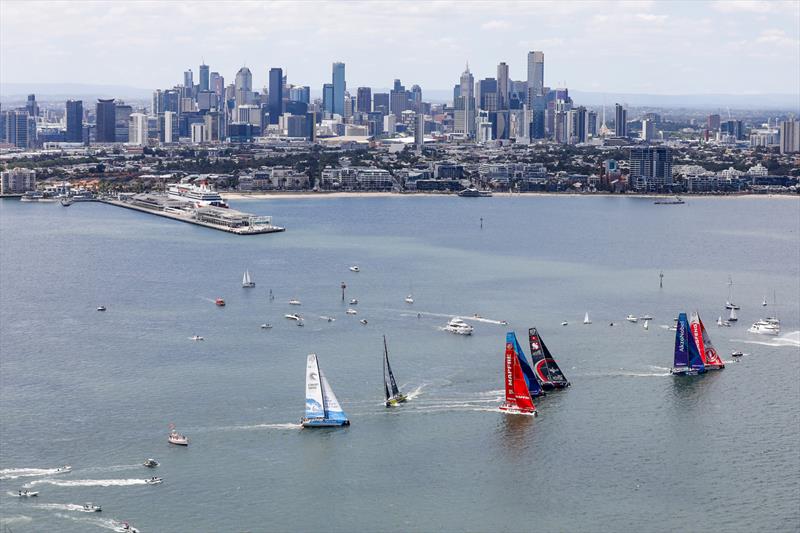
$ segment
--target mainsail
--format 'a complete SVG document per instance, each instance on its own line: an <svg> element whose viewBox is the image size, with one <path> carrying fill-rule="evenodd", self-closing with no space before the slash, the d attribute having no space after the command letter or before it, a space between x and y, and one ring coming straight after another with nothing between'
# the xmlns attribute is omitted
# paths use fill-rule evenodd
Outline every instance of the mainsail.
<svg viewBox="0 0 800 533"><path fill-rule="evenodd" d="M701 337L704 355L704 362L707 368L716 369L721 369L725 367L724 363L712 343L709 335L702 321L697 313L695 313L701 333Z"/></svg>
<svg viewBox="0 0 800 533"><path fill-rule="evenodd" d="M252 280L249 271L250 270L246 270L243 275L242 282L242 286L245 287L251 287L255 286L255 284Z"/></svg>
<svg viewBox="0 0 800 533"><path fill-rule="evenodd" d="M570 385L540 336L539 335L536 328L529 328L529 342L534 373L537 379L544 389L562 388Z"/></svg>
<svg viewBox="0 0 800 533"><path fill-rule="evenodd" d="M540 384L527 360L514 332L507 332L506 347L510 343L513 347L518 359L528 389L532 398L545 394Z"/></svg>
<svg viewBox="0 0 800 533"><path fill-rule="evenodd" d="M384 383L386 396L386 400L399 394L399 391L388 360L388 350L385 335L384 338ZM391 396L390 393L390 388L391 390Z"/></svg>
<svg viewBox="0 0 800 533"><path fill-rule="evenodd" d="M316 354L310 354L307 359L306 382L306 394L305 417L309 419L325 417L323 396L320 377L320 372Z"/></svg>
<svg viewBox="0 0 800 533"><path fill-rule="evenodd" d="M505 348L505 402L500 408L504 410L514 410L531 413L535 412L535 407L531 399L531 395L527 386L515 345L507 334L507 340Z"/></svg>

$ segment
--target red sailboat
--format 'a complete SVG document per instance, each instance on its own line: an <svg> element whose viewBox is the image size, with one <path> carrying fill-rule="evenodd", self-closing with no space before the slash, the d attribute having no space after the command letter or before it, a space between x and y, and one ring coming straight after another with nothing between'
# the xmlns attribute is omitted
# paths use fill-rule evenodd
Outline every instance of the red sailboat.
<svg viewBox="0 0 800 533"><path fill-rule="evenodd" d="M712 343L709 335L698 313L693 312L690 322L690 329L701 356L704 365L707 370L718 370L726 368L724 363Z"/></svg>
<svg viewBox="0 0 800 533"><path fill-rule="evenodd" d="M505 387L505 401L498 409L513 414L523 414L532 416L536 416L537 412L532 400L520 363L512 342L506 342L505 353L505 371L504 375Z"/></svg>

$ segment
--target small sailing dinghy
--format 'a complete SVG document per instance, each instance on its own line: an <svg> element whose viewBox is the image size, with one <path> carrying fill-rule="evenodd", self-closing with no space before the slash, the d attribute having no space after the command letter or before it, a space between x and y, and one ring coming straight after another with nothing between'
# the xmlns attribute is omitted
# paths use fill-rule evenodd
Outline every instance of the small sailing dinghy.
<svg viewBox="0 0 800 533"><path fill-rule="evenodd" d="M709 335L700 317L698 312L693 312L690 323L690 329L695 343L701 356L702 361L705 366L706 370L720 370L726 368L716 349L712 343Z"/></svg>
<svg viewBox="0 0 800 533"><path fill-rule="evenodd" d="M349 426L350 424L325 376L320 370L316 354L309 354L307 358L306 379L306 392L305 415L300 422L304 428Z"/></svg>
<svg viewBox="0 0 800 533"><path fill-rule="evenodd" d="M516 338L513 332L509 332L506 339L504 359L505 359L504 379L505 385L505 400L503 404L499 406L500 410L510 414L522 414L532 416L537 416L536 408L533 403L531 394L528 388L526 381L516 349Z"/></svg>
<svg viewBox="0 0 800 533"><path fill-rule="evenodd" d="M569 387L570 383L565 377L543 341L536 328L529 328L529 340L531 359L535 376L543 390L547 391Z"/></svg>
<svg viewBox="0 0 800 533"><path fill-rule="evenodd" d="M673 368L669 372L674 375L684 376L689 375L696 375L707 372L699 351L690 332L690 326L685 312L679 314L676 330L674 356Z"/></svg>
<svg viewBox="0 0 800 533"><path fill-rule="evenodd" d="M406 401L407 397L399 391L388 360L388 351L385 334L383 338L384 344L384 379L385 401L385 405L387 408L395 406Z"/></svg>
<svg viewBox="0 0 800 533"><path fill-rule="evenodd" d="M589 315L588 310L585 314L584 321L583 319L583 324L590 324L592 323L589 317Z"/></svg>
<svg viewBox="0 0 800 533"><path fill-rule="evenodd" d="M244 288L253 288L256 286L254 280L253 282L250 274L248 269L243 273L242 286Z"/></svg>

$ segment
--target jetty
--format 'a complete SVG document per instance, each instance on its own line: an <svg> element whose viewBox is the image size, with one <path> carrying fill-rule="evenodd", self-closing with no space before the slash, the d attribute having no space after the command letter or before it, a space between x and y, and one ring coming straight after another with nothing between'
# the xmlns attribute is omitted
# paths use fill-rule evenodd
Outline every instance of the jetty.
<svg viewBox="0 0 800 533"><path fill-rule="evenodd" d="M239 235L252 235L281 232L285 231L284 227L277 226L272 224L272 217L251 214L232 209L208 206L200 207L194 207L186 202L170 199L166 195L155 193L144 193L142 194L121 194L116 197L103 197L96 200L106 204L142 212L204 227Z"/></svg>

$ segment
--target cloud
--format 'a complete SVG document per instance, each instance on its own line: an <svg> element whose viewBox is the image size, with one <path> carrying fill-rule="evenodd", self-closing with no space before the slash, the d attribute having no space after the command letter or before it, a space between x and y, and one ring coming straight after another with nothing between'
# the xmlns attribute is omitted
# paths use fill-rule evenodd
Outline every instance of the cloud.
<svg viewBox="0 0 800 533"><path fill-rule="evenodd" d="M755 42L779 46L796 47L800 46L800 40L788 36L783 30L777 29L766 29L768 30L763 30Z"/></svg>
<svg viewBox="0 0 800 533"><path fill-rule="evenodd" d="M725 13L735 13L739 12L752 13L767 13L772 12L776 2L761 0L719 0L712 2L711 6L714 10Z"/></svg>
<svg viewBox="0 0 800 533"><path fill-rule="evenodd" d="M508 22L503 20L491 20L486 22L481 25L481 29L490 31L497 30L509 29L512 25Z"/></svg>

